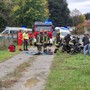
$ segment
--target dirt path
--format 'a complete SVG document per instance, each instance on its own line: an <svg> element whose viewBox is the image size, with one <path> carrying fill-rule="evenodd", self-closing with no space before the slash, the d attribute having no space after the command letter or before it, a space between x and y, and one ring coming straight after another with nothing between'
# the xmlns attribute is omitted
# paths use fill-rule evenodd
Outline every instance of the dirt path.
<svg viewBox="0 0 90 90"><path fill-rule="evenodd" d="M12 86L8 88L1 88L0 90L43 90L45 86L45 82L49 73L51 64L53 59L54 55L43 55L35 56L30 54L31 52L28 53L22 52L19 56L21 55L22 58L19 60L20 62L17 63L16 61L16 64L13 69L10 69L9 64L8 68L7 67L3 69L7 69L8 70L9 69L8 73L12 72L19 64L20 66L21 61L23 63L27 60L26 59L28 60L32 57L36 57L34 60L34 62L32 62L32 65L26 69L26 70L22 72L22 77L19 78L18 82L17 82ZM35 52L37 50L34 48L30 48L30 52L31 50ZM7 74L3 71L1 71L3 73L3 77L5 75ZM8 60L7 62L9 62L11 64L10 62L12 61ZM24 56L24 54L25 54L27 55ZM2 66L1 64L0 67ZM1 76L2 78L2 75L0 75ZM23 58L22 56L23 55ZM25 58L26 57L28 58ZM13 61L12 62L13 64Z"/></svg>
<svg viewBox="0 0 90 90"><path fill-rule="evenodd" d="M2 63L0 63L0 78L4 77L6 75L11 72L13 72L16 67L30 59L32 56L33 55L30 55L27 53L23 51L24 52L19 53L21 54L16 55L13 57ZM31 51L35 51L35 49L33 47L29 49L33 50Z"/></svg>

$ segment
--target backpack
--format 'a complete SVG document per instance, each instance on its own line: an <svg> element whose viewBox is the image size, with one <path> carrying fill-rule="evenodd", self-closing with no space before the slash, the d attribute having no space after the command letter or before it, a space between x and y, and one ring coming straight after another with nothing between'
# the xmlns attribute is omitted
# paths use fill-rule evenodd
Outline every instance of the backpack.
<svg viewBox="0 0 90 90"><path fill-rule="evenodd" d="M47 51L48 55L53 55L53 51L52 53L51 49L48 49Z"/></svg>
<svg viewBox="0 0 90 90"><path fill-rule="evenodd" d="M15 45L10 45L8 48L9 52L15 52Z"/></svg>

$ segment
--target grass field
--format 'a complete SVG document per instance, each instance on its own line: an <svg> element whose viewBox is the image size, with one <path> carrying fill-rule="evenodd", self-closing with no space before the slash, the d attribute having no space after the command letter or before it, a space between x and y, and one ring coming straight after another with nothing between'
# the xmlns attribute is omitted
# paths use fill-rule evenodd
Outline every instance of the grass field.
<svg viewBox="0 0 90 90"><path fill-rule="evenodd" d="M62 53L61 52L57 53L52 64L51 71L48 78L46 83L46 87L45 90L90 90L90 56L88 55L84 56L83 54L70 55L66 53Z"/></svg>
<svg viewBox="0 0 90 90"><path fill-rule="evenodd" d="M15 55L19 53L19 50L18 52L17 48L16 46L16 51L14 52L9 52L8 49L0 50L0 62L2 62Z"/></svg>

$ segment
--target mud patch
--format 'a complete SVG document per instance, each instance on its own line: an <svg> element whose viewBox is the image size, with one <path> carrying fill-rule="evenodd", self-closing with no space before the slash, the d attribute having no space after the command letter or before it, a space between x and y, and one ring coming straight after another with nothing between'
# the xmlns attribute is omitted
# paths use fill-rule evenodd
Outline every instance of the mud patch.
<svg viewBox="0 0 90 90"><path fill-rule="evenodd" d="M34 86L39 82L41 81L35 77L32 78L27 80L25 84L25 87L29 87L30 88Z"/></svg>
<svg viewBox="0 0 90 90"><path fill-rule="evenodd" d="M11 80L4 80L0 81L0 89L4 87L5 88L9 88L10 86L14 86L12 85L18 81L17 79L13 79Z"/></svg>

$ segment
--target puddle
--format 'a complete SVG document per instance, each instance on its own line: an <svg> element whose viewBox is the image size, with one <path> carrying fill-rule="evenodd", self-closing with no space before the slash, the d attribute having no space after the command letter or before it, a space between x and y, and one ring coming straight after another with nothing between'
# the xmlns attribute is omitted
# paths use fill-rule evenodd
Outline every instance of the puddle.
<svg viewBox="0 0 90 90"><path fill-rule="evenodd" d="M35 86L40 80L39 81L36 77L34 78L28 79L25 84L25 87L30 87L28 88Z"/></svg>

